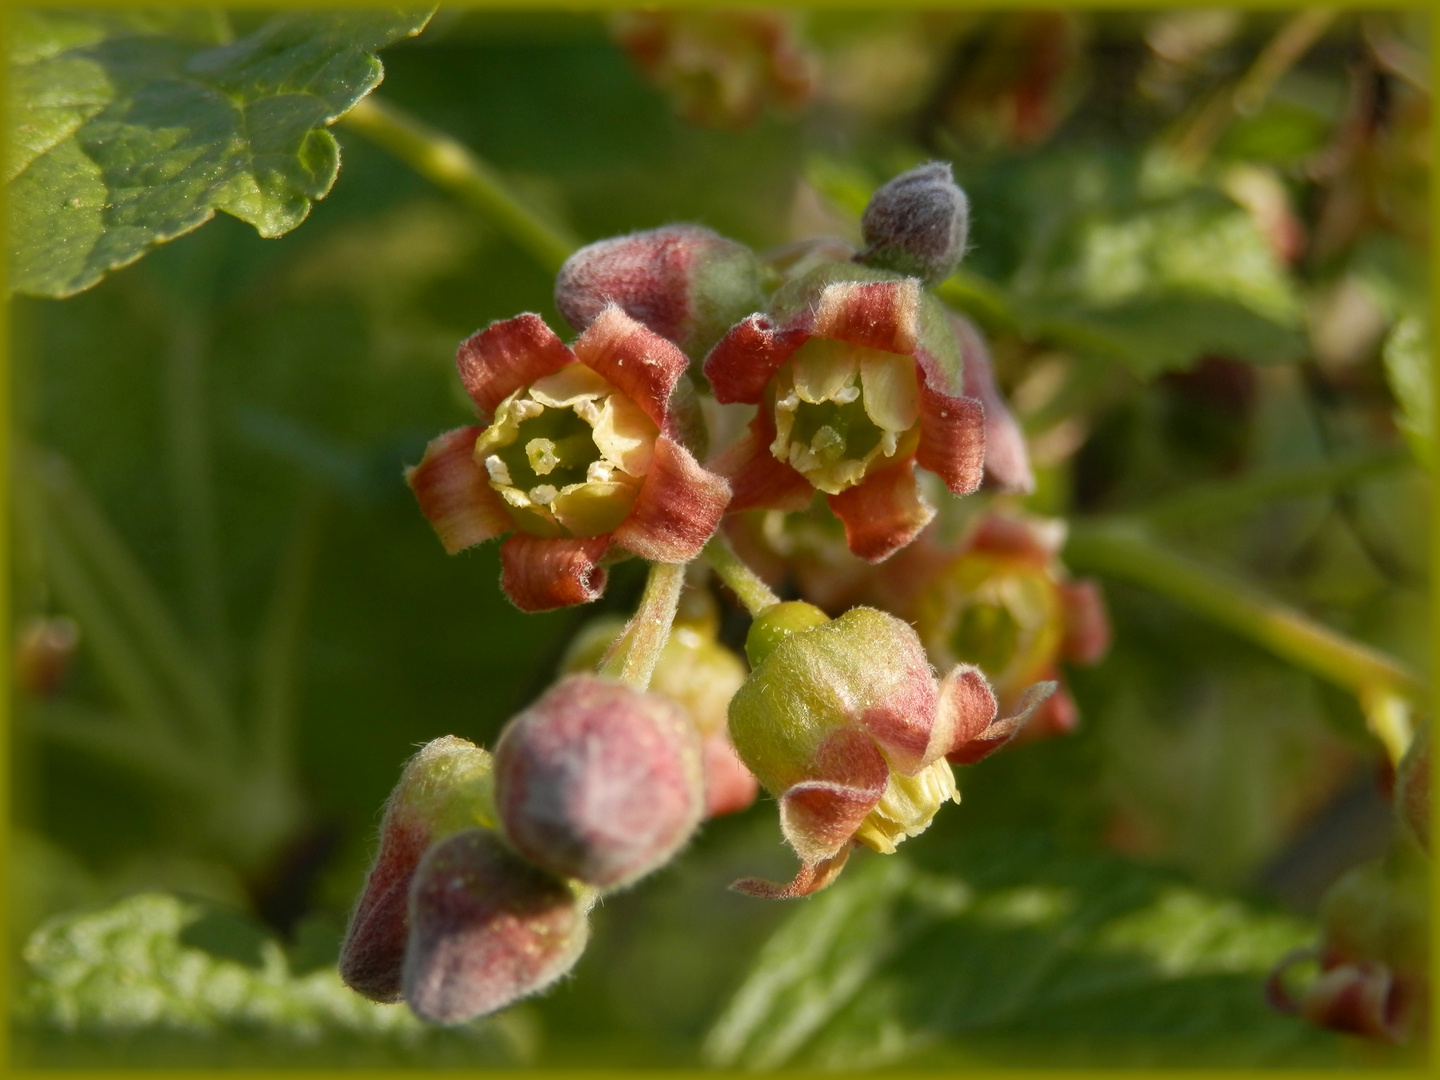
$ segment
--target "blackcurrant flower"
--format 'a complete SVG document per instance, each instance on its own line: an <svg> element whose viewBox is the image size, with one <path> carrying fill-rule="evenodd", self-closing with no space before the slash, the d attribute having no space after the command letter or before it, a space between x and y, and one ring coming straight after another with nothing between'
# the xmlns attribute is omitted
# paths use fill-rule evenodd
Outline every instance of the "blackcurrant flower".
<svg viewBox="0 0 1440 1080"><path fill-rule="evenodd" d="M681 439L679 415L671 403L685 375L687 360L676 347L611 304L602 311L570 349L534 314L494 323L462 343L456 360L465 389L488 423L457 429L432 440L420 464L407 471L407 480L446 549L452 553L508 533L501 547L502 587L518 608L535 612L594 600L604 591L605 573L600 561L615 548L658 562L684 562L694 558L715 529L730 495L727 481L701 467Z"/></svg>
<svg viewBox="0 0 1440 1080"><path fill-rule="evenodd" d="M761 405L748 433L711 465L733 482L732 508L802 509L818 488L844 525L849 549L870 561L881 561L912 540L935 514L916 489L915 465L937 474L954 494L972 493L982 482L985 448L985 418L982 403L966 393L963 370L967 360L943 306L914 279L849 263L820 265L780 288L768 314L753 314L732 328L707 357L704 370L718 401Z"/></svg>
<svg viewBox="0 0 1440 1080"><path fill-rule="evenodd" d="M948 755L976 761L1012 739L1053 684L1033 687L1016 714L1000 718L994 693L978 668L962 664L937 681L914 630L901 620L872 608L856 608L833 620L809 604L788 601L760 612L746 642L754 670L730 703L730 735L743 761L780 804L781 831L804 865L794 881L784 887L749 879L734 887L760 896L803 896L825 886L838 874L853 841L884 853L927 828L941 804L959 799Z"/></svg>

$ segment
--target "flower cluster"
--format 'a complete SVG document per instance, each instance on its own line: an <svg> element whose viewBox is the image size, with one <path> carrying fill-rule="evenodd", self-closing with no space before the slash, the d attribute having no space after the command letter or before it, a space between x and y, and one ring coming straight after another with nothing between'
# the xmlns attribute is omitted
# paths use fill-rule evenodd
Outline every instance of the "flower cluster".
<svg viewBox="0 0 1440 1080"><path fill-rule="evenodd" d="M590 675L570 675L507 724L493 755L454 735L432 741L408 763L384 813L379 849L347 931L339 965L346 984L377 1002L405 1000L418 1015L438 1023L455 1023L498 1010L553 983L573 966L588 939L586 911L601 893L624 887L667 861L686 843L704 813L701 737L686 713L666 698Z"/></svg>
<svg viewBox="0 0 1440 1080"><path fill-rule="evenodd" d="M386 811L378 854L348 930L340 967L347 984L377 1001L405 1000L421 1017L448 1024L497 1010L563 976L585 948L588 907L604 892L626 887L675 856L703 819L750 807L762 785L778 802L781 831L802 865L787 885L746 878L735 888L764 898L802 897L831 883L855 845L886 853L926 828L942 804L959 798L952 764L972 764L1010 742L1042 708L1057 727L1070 698L1053 694L1057 659L1087 659L1103 648L1104 618L1091 593L1054 572L1055 545L997 518L942 567L927 541L889 565L934 587L891 606L922 629L875 607L856 606L833 619L808 601L781 602L717 532L726 513L827 514L856 581L912 544L936 515L936 494L1029 493L1034 486L1022 433L1000 394L981 333L929 291L953 272L967 245L970 205L945 164L929 163L878 189L861 221L864 250L819 241L764 258L700 225L676 225L601 241L574 253L557 275L554 305L579 336L568 345L534 313L495 322L459 345L457 371L480 421L438 436L406 478L447 552L500 537L501 587L519 609L539 612L599 598L610 564L637 556L652 566L634 618L594 620L573 643L556 684L505 728L492 755L455 736L434 741L408 764ZM704 578L682 565L700 559L733 590L752 616L744 663L720 643L718 611ZM916 469L939 480L927 497Z"/></svg>

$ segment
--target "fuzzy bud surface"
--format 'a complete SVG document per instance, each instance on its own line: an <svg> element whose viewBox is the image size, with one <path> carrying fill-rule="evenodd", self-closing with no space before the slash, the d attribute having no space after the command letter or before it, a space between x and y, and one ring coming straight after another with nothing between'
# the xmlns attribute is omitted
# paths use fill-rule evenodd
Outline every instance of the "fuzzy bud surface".
<svg viewBox="0 0 1440 1080"><path fill-rule="evenodd" d="M968 234L969 202L963 190L954 183L951 165L947 162L930 162L897 176L876 190L862 214L861 231L868 248L857 257L864 264L919 278L928 285L938 284L952 273L964 254Z"/></svg>

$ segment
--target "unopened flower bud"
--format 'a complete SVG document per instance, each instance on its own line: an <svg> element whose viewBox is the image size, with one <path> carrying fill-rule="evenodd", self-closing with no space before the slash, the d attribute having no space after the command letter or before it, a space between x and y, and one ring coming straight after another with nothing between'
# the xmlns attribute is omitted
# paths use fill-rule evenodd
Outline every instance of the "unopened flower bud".
<svg viewBox="0 0 1440 1080"><path fill-rule="evenodd" d="M575 674L565 677L506 727L497 746L495 787L498 812L506 836L522 855L547 871L605 889L622 887L664 864L686 842L703 816L704 799L700 735L681 708L666 698L591 675Z"/></svg>
<svg viewBox="0 0 1440 1080"><path fill-rule="evenodd" d="M1425 851L1430 852L1431 820L1430 783L1431 763L1429 725L1421 724L1397 769L1394 797L1394 804L1400 820L1406 824Z"/></svg>
<svg viewBox="0 0 1440 1080"><path fill-rule="evenodd" d="M575 330L585 331L609 302L617 304L627 315L677 346L691 359L701 359L729 327L763 305L758 264L750 249L699 225L674 225L603 240L583 247L568 258L556 277L555 305Z"/></svg>
<svg viewBox="0 0 1440 1080"><path fill-rule="evenodd" d="M1396 1043L1405 1042L1424 1026L1429 1008L1428 863L1419 852L1402 844L1384 858L1351 869L1324 895L1319 914L1321 938L1318 950L1299 950L1282 960L1270 977L1267 989L1272 1004L1286 1011L1297 1011L1319 1026ZM1283 982L1284 971L1299 959L1318 958L1320 975L1294 1000Z"/></svg>
<svg viewBox="0 0 1440 1080"><path fill-rule="evenodd" d="M35 619L26 624L17 634L14 657L15 686L24 693L37 697L47 697L57 692L68 674L80 641L79 627L71 618L61 616Z"/></svg>
<svg viewBox="0 0 1440 1080"><path fill-rule="evenodd" d="M892 179L874 192L862 216L861 227L867 247L857 259L867 265L921 278L928 285L938 284L952 273L964 254L968 232L969 202L963 190L954 183L951 166L948 162L929 162Z"/></svg>
<svg viewBox="0 0 1440 1080"><path fill-rule="evenodd" d="M405 949L408 935L407 894L416 869L427 849L439 840L463 830L495 826L490 753L463 739L450 735L431 741L408 762L387 804L381 828L380 845L348 927L339 962L340 975L348 986L376 1002L394 1002L400 1000Z"/></svg>
<svg viewBox="0 0 1440 1080"><path fill-rule="evenodd" d="M404 970L404 998L416 1014L434 1023L451 1024L492 1013L546 987L572 968L584 948L589 931L580 899L569 885L515 855L489 830L473 828L432 846L416 871L409 894L410 932Z"/></svg>
<svg viewBox="0 0 1440 1080"><path fill-rule="evenodd" d="M735 754L725 727L729 702L748 674L743 661L718 641L718 613L709 593L688 589L682 596L680 612L654 669L649 690L682 706L701 737L705 795L705 819L746 809L758 795L758 783ZM617 616L595 619L580 630L561 664L562 672L594 671L624 629L625 621Z"/></svg>

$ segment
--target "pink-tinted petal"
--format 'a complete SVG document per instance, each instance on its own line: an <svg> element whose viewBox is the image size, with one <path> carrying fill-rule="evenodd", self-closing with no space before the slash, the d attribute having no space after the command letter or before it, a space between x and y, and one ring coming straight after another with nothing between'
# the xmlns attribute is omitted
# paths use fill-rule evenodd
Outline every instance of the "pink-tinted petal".
<svg viewBox="0 0 1440 1080"><path fill-rule="evenodd" d="M500 549L502 564L501 586L512 602L523 611L536 612L593 601L604 592L606 572L597 564L612 542L609 535L586 538L543 538L524 533L515 533L504 542Z"/></svg>
<svg viewBox="0 0 1440 1080"><path fill-rule="evenodd" d="M721 476L703 469L686 448L667 436L661 435L656 441L651 465L630 514L614 533L615 543L650 561L677 563L692 560L713 534L730 498L730 486Z"/></svg>
<svg viewBox="0 0 1440 1080"><path fill-rule="evenodd" d="M574 362L575 356L548 327L540 316L528 313L506 320L496 322L462 342L457 353L457 366L464 388L484 415L490 416L501 401L511 393Z"/></svg>
<svg viewBox="0 0 1440 1080"><path fill-rule="evenodd" d="M935 511L922 500L917 489L912 462L904 462L872 473L861 483L837 495L827 495L826 499L831 509L844 525L847 544L852 553L873 563L882 561L911 541L934 516Z"/></svg>
<svg viewBox="0 0 1440 1080"><path fill-rule="evenodd" d="M728 508L731 512L752 509L804 510L810 503L815 490L806 478L787 463L779 461L769 449L776 435L772 416L768 410L760 409L752 420L746 434L711 461L710 468L730 481L732 494Z"/></svg>
<svg viewBox="0 0 1440 1080"><path fill-rule="evenodd" d="M1110 648L1111 631L1104 599L1097 582L1088 580L1058 583L1065 620L1065 631L1061 646L1061 656L1067 661L1082 665L1096 664Z"/></svg>
<svg viewBox="0 0 1440 1080"><path fill-rule="evenodd" d="M1028 742L1049 737L1067 734L1075 729L1079 722L1079 710L1073 698L1064 688L1060 688L1037 707L1017 737L1019 740Z"/></svg>
<svg viewBox="0 0 1440 1080"><path fill-rule="evenodd" d="M789 899L805 897L826 887L837 877L848 858L850 850L848 845L834 856L816 863L804 863L793 881L787 884L780 884L757 878L744 878L731 883L730 890L764 899Z"/></svg>
<svg viewBox="0 0 1440 1080"><path fill-rule="evenodd" d="M874 702L863 709L859 717L862 727L884 753L895 772L913 776L949 749L949 743L934 747L933 734L937 717L937 684L922 644L916 635L903 636L896 634L887 642L883 659L878 657L872 679Z"/></svg>
<svg viewBox="0 0 1440 1080"><path fill-rule="evenodd" d="M977 734L964 741L956 740L954 749L945 757L954 764L972 764L1001 748L1020 732L1044 700L1057 688L1057 684L1052 681L1034 684L1026 690L1017 706L1017 711L1012 715L995 720Z"/></svg>
<svg viewBox="0 0 1440 1080"><path fill-rule="evenodd" d="M756 313L733 326L711 351L704 363L704 372L712 387L716 400L723 404L738 402L754 404L759 402L770 379L781 366L812 334L804 320L784 328L776 328L767 316Z"/></svg>
<svg viewBox="0 0 1440 1080"><path fill-rule="evenodd" d="M916 349L921 290L918 279L907 279L900 281L864 282L837 282L826 286L820 296L815 317L813 334L888 352L911 355Z"/></svg>
<svg viewBox="0 0 1440 1080"><path fill-rule="evenodd" d="M476 440L485 428L481 426L470 426L448 432L431 441L419 465L406 469L406 479L416 496L423 513L431 523L447 552L451 554L513 530L515 525L500 498L489 485L487 473L474 461L473 452Z"/></svg>
<svg viewBox="0 0 1440 1080"><path fill-rule="evenodd" d="M618 305L609 304L594 320L574 345L575 356L602 376L635 402L660 429L667 429L668 402L677 382L688 366L688 361L679 348L630 317Z"/></svg>
<svg viewBox="0 0 1440 1080"><path fill-rule="evenodd" d="M997 717L998 701L990 683L978 667L963 663L952 669L939 683L937 715L932 736L940 748L940 753L955 762L954 755L983 733Z"/></svg>
<svg viewBox="0 0 1440 1080"><path fill-rule="evenodd" d="M1394 1043L1405 1043L1410 1025L1412 1006L1404 987L1386 965L1368 962L1341 963L1324 971L1302 997L1299 1011L1312 1023L1330 1029Z"/></svg>
<svg viewBox="0 0 1440 1080"><path fill-rule="evenodd" d="M780 796L780 822L783 835L805 863L817 863L835 855L846 846L867 815L878 803L885 791L889 773L884 757L870 739L855 730L841 730L827 739L817 752L814 764L816 777L790 787Z"/></svg>
<svg viewBox="0 0 1440 1080"><path fill-rule="evenodd" d="M979 401L983 407L985 432L984 475L986 485L1002 492L1029 494L1034 491L1034 478L1023 433L995 384L991 354L979 331L970 320L951 312L949 320L963 356L962 378L964 395Z"/></svg>
<svg viewBox="0 0 1440 1080"><path fill-rule="evenodd" d="M737 755L725 731L721 729L704 741L703 748L704 784L706 802L704 815L707 819L744 810L754 802L758 794L759 784Z"/></svg>
<svg viewBox="0 0 1440 1080"><path fill-rule="evenodd" d="M981 519L967 541L967 547L974 552L984 552L1003 556L1008 560L1044 570L1057 554L1064 541L1064 523L1057 521L1020 520L991 512Z"/></svg>
<svg viewBox="0 0 1440 1080"><path fill-rule="evenodd" d="M931 387L941 383L921 365L920 370L920 439L915 458L918 464L941 478L952 493L963 496L977 490L983 478L986 449L986 431L985 410L975 398L950 396Z"/></svg>

